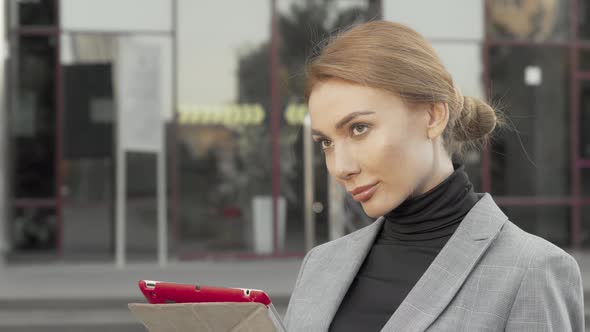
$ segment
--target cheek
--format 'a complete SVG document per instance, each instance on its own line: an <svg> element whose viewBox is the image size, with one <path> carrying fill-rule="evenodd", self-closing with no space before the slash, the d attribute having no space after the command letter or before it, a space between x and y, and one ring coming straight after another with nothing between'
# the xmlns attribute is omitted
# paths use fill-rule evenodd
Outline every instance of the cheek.
<svg viewBox="0 0 590 332"><path fill-rule="evenodd" d="M367 157L363 159L366 161L367 166L371 165L371 168L386 169L391 170L392 166L399 164L399 162L407 158L407 154L410 149L405 139L401 135L391 132L382 131L376 133L359 145L358 150L359 154Z"/></svg>
<svg viewBox="0 0 590 332"><path fill-rule="evenodd" d="M404 191L411 190L429 168L432 162L432 153L429 141L421 138L410 135L405 136L392 134L386 134L374 141L371 148L366 147L364 150L366 155L365 166L369 167L374 172L378 172L381 177L387 182Z"/></svg>

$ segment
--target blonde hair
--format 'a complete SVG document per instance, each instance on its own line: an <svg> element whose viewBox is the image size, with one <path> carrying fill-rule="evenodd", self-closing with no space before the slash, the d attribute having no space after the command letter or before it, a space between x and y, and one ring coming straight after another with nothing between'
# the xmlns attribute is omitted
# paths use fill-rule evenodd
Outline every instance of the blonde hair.
<svg viewBox="0 0 590 332"><path fill-rule="evenodd" d="M329 79L338 79L365 86L386 90L400 97L408 104L431 103L446 103L449 108L449 121L443 135L443 139L446 150L451 156L456 153L461 154L466 146L476 146L486 140L499 122L499 113L486 103L476 98L464 96L454 84L452 78L431 46L419 33L404 25L386 21L373 21L355 27L328 40L318 55L307 64L306 73L306 99L317 83Z"/></svg>

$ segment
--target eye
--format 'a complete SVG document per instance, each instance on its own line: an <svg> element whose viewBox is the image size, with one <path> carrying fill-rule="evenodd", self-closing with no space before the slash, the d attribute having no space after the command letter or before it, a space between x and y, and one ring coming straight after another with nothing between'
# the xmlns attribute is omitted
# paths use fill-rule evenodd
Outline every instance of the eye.
<svg viewBox="0 0 590 332"><path fill-rule="evenodd" d="M358 136L363 134L367 132L369 128L369 125L365 124L353 124L351 127L351 129L353 136Z"/></svg>
<svg viewBox="0 0 590 332"><path fill-rule="evenodd" d="M331 141L327 139L320 139L318 142L321 148L324 150L328 149L332 145L332 141Z"/></svg>

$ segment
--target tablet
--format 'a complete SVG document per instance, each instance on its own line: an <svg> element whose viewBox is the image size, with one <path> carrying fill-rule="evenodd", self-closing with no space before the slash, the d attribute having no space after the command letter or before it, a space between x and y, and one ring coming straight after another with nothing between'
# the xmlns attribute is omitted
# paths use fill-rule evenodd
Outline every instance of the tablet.
<svg viewBox="0 0 590 332"><path fill-rule="evenodd" d="M274 324L278 331L286 331L278 313L271 301L269 296L262 290L242 288L232 288L205 286L196 284L185 284L169 282L149 280L140 280L138 283L140 289L144 296L150 304L194 303L231 302L253 302L260 303L267 307L269 316Z"/></svg>
<svg viewBox="0 0 590 332"><path fill-rule="evenodd" d="M264 291L255 289L217 287L188 284L183 284L159 281L147 280L140 280L138 284L141 291L149 303L154 304L179 303L221 302L257 302L266 305L267 307L271 305L271 301L269 296Z"/></svg>

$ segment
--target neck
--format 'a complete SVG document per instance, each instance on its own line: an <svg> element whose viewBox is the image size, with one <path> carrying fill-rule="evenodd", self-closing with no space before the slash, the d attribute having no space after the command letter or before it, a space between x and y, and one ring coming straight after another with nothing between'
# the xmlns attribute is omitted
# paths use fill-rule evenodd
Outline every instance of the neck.
<svg viewBox="0 0 590 332"><path fill-rule="evenodd" d="M426 178L417 186L410 196L410 198L414 197L419 196L429 191L437 186L450 176L454 171L453 163L449 156L445 153L435 153L440 151L435 151L433 165L432 170L428 174Z"/></svg>
<svg viewBox="0 0 590 332"><path fill-rule="evenodd" d="M457 170L437 186L422 195L407 200L384 216L387 221L383 231L386 238L397 240L419 241L444 238L451 235L464 217L475 204L479 198L473 191L473 187L462 166L457 165Z"/></svg>

